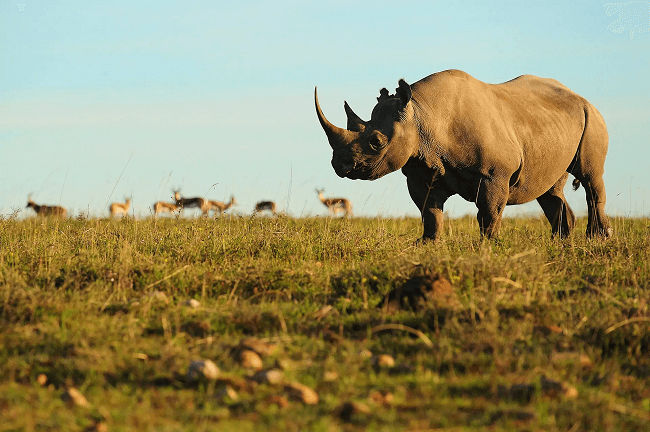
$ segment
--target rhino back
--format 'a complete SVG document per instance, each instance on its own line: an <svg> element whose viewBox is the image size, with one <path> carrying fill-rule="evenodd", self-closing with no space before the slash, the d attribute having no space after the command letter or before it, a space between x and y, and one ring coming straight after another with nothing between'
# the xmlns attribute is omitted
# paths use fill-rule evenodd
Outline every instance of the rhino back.
<svg viewBox="0 0 650 432"><path fill-rule="evenodd" d="M517 176L512 183L508 204L528 202L544 193L562 176L575 156L585 127L585 112L588 102L555 80L526 75L501 84L486 84L463 72L452 70L430 75L412 85L413 99L422 129L420 155L431 166L443 166L446 171L469 171L485 178L498 173Z"/></svg>

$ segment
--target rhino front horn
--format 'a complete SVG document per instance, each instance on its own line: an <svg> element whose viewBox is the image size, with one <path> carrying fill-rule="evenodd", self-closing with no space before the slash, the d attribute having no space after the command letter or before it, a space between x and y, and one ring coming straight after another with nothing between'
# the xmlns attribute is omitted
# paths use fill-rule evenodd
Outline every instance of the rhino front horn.
<svg viewBox="0 0 650 432"><path fill-rule="evenodd" d="M330 123L324 115L319 104L317 92L317 88L315 88L315 93L314 93L316 112L320 123L328 138L331 148L336 149L349 144L358 137L359 133L340 128Z"/></svg>

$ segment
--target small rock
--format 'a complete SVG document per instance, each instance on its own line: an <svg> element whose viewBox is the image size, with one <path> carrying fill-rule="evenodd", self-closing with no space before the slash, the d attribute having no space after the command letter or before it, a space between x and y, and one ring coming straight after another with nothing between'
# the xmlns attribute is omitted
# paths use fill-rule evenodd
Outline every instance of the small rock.
<svg viewBox="0 0 650 432"><path fill-rule="evenodd" d="M568 384L556 381L546 378L546 376L542 375L540 380L541 384L542 393L550 397L557 398L557 397L574 398L578 396L578 392L576 388Z"/></svg>
<svg viewBox="0 0 650 432"><path fill-rule="evenodd" d="M368 406L362 403L356 402L345 402L335 409L335 414L344 421L348 422L352 420L352 416L356 414L369 414L370 410Z"/></svg>
<svg viewBox="0 0 650 432"><path fill-rule="evenodd" d="M280 408L285 408L289 406L289 401L283 396L277 395L275 395L270 397L266 400L271 404L275 404Z"/></svg>
<svg viewBox="0 0 650 432"><path fill-rule="evenodd" d="M203 378L209 380L216 380L220 372L219 368L217 367L215 363L210 360L196 360L191 362L190 366L189 366L187 375L188 381L192 382Z"/></svg>
<svg viewBox="0 0 650 432"><path fill-rule="evenodd" d="M359 355L360 357L365 359L370 358L372 358L373 355L371 351L367 349L363 349L359 351Z"/></svg>
<svg viewBox="0 0 650 432"><path fill-rule="evenodd" d="M262 360L256 352L251 350L246 349L239 352L239 358L241 365L245 368L249 369L258 370L262 369L263 365Z"/></svg>
<svg viewBox="0 0 650 432"><path fill-rule="evenodd" d="M93 425L88 427L84 429L84 432L108 432L108 426L106 423L102 422L98 422Z"/></svg>
<svg viewBox="0 0 650 432"><path fill-rule="evenodd" d="M47 376L44 374L39 374L37 378L38 385L45 386L48 380Z"/></svg>
<svg viewBox="0 0 650 432"><path fill-rule="evenodd" d="M169 303L169 300L166 294L160 291L156 290L150 295L150 299L153 300L159 301L164 303L167 304Z"/></svg>
<svg viewBox="0 0 650 432"><path fill-rule="evenodd" d="M319 396L314 390L307 386L300 383L295 382L288 385L287 388L291 396L301 401L305 404L310 405L316 405L319 401Z"/></svg>
<svg viewBox="0 0 650 432"><path fill-rule="evenodd" d="M194 299L188 299L185 303L184 301L184 305L190 308L195 309L199 307L200 307L200 302Z"/></svg>
<svg viewBox="0 0 650 432"><path fill-rule="evenodd" d="M233 389L230 385L224 385L217 390L216 395L217 398L220 399L227 397L234 401L238 399L238 395L237 391Z"/></svg>
<svg viewBox="0 0 650 432"><path fill-rule="evenodd" d="M240 392L249 392L256 383L252 383L251 381L241 377L237 376L220 376L217 381L219 387L228 386L232 387L235 391Z"/></svg>
<svg viewBox="0 0 650 432"><path fill-rule="evenodd" d="M90 406L90 404L80 391L75 388L70 387L61 395L61 399L71 405L74 405L86 408Z"/></svg>
<svg viewBox="0 0 650 432"><path fill-rule="evenodd" d="M579 363L583 367L587 368L592 366L592 362L590 358L586 355L573 352L554 352L551 356L551 362L556 363L561 363L568 362Z"/></svg>
<svg viewBox="0 0 650 432"><path fill-rule="evenodd" d="M533 330L534 330L540 333L545 336L548 336L552 334L562 334L563 332L562 328L556 325L537 325L539 326L534 326Z"/></svg>
<svg viewBox="0 0 650 432"><path fill-rule="evenodd" d="M282 371L275 369L269 369L265 370L261 370L254 374L251 379L259 383L264 383L273 385L278 384L282 382L284 377Z"/></svg>
<svg viewBox="0 0 650 432"><path fill-rule="evenodd" d="M394 398L393 394L389 392L384 393L377 391L373 391L369 393L368 399L371 401L377 404L386 405L390 405L392 402Z"/></svg>
<svg viewBox="0 0 650 432"><path fill-rule="evenodd" d="M148 361L149 358L147 354L141 353L137 353L133 355L135 358L144 361Z"/></svg>
<svg viewBox="0 0 650 432"><path fill-rule="evenodd" d="M591 367L593 364L592 360L587 355L581 354L579 357L579 361L582 367Z"/></svg>
<svg viewBox="0 0 650 432"><path fill-rule="evenodd" d="M327 371L324 373L323 380L326 382L333 382L338 380L339 376L337 372L333 371Z"/></svg>
<svg viewBox="0 0 650 432"><path fill-rule="evenodd" d="M577 389L573 386L569 385L565 383L563 386L564 390L564 397L569 399L573 399L577 397L578 393Z"/></svg>
<svg viewBox="0 0 650 432"><path fill-rule="evenodd" d="M241 341L240 346L248 348L254 351L261 356L266 356L271 355L275 352L277 348L277 344L260 340L256 338L247 338Z"/></svg>
<svg viewBox="0 0 650 432"><path fill-rule="evenodd" d="M395 361L393 357L384 353L373 358L373 363L378 366L381 367L386 367L390 368L395 366Z"/></svg>

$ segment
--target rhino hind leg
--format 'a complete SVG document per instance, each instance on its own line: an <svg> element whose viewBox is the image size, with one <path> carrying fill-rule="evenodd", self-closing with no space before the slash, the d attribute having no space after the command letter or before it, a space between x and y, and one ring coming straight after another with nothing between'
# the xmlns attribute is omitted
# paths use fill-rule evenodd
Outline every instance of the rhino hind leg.
<svg viewBox="0 0 650 432"><path fill-rule="evenodd" d="M548 191L536 199L541 206L546 217L551 224L553 237L558 236L565 239L571 232L575 225L575 215L566 201L563 191L565 185L569 174L565 173Z"/></svg>
<svg viewBox="0 0 650 432"><path fill-rule="evenodd" d="M611 236L613 232L610 222L604 211L605 203L605 189L602 177L599 177L586 180L580 180L585 189L588 212L588 221L586 233L588 238L599 236L607 238Z"/></svg>
<svg viewBox="0 0 650 432"><path fill-rule="evenodd" d="M588 238L597 236L604 237L610 237L613 232L610 222L605 213L606 193L603 179L605 159L608 147L608 136L604 122L595 108L588 106L585 111L586 127L576 156L569 170L571 174L575 176L583 186L585 190L588 212L588 221L586 233Z"/></svg>

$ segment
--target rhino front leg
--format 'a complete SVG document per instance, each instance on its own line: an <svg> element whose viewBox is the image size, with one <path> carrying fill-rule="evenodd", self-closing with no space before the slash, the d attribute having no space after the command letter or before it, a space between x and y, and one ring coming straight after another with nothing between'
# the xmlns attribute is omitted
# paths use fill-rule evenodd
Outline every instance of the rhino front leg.
<svg viewBox="0 0 650 432"><path fill-rule="evenodd" d="M477 219L480 227L481 236L490 239L496 238L500 229L502 217L508 198L509 192L509 187L508 180L503 180L496 178L480 179L476 200L476 205L478 209Z"/></svg>
<svg viewBox="0 0 650 432"><path fill-rule="evenodd" d="M452 194L447 191L442 185L438 185L433 181L429 184L417 177L407 177L407 184L410 196L420 211L423 223L423 234L420 240L423 243L431 241L435 241L439 238L443 225L443 208L446 201Z"/></svg>
<svg viewBox="0 0 650 432"><path fill-rule="evenodd" d="M552 228L552 236L559 235L560 238L566 238L574 228L576 219L574 214L566 201L563 191L568 176L566 172L548 191L536 199L542 208L546 217L550 223Z"/></svg>

